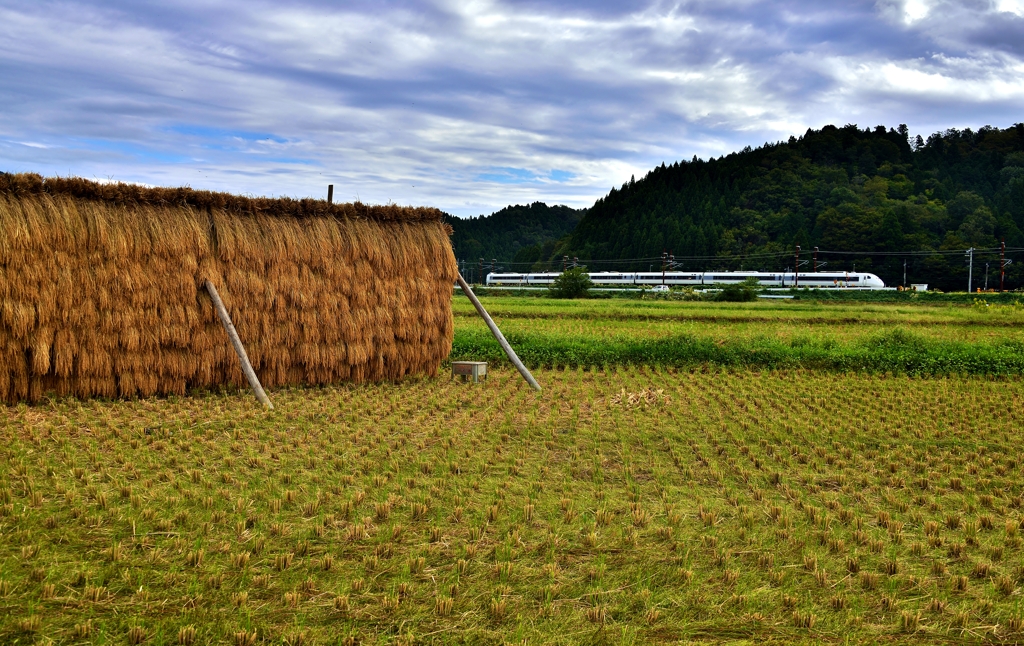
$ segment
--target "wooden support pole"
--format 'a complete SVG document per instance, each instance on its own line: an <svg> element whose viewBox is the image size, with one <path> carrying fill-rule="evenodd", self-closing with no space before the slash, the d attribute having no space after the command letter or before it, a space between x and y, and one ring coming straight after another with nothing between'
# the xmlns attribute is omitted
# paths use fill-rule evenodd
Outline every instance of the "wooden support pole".
<svg viewBox="0 0 1024 646"><path fill-rule="evenodd" d="M469 286L459 273L457 280L461 288L471 301L508 357L523 377L534 390L541 391L540 386L509 344L503 335Z"/></svg>
<svg viewBox="0 0 1024 646"><path fill-rule="evenodd" d="M208 278L205 282L205 286L210 295L218 315L240 360L243 371L257 399L268 409L273 410L273 405L263 389L255 373L242 343L216 288Z"/></svg>

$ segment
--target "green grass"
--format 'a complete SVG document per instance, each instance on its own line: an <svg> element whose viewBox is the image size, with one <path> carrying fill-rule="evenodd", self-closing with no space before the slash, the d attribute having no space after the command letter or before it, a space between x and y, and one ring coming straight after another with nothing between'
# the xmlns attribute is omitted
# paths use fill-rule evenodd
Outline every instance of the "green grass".
<svg viewBox="0 0 1024 646"><path fill-rule="evenodd" d="M856 334L860 327L899 325L947 330L953 327L970 329L976 327L996 330L1024 325L1024 306L1005 305L977 306L954 304L881 303L877 304L805 301L762 301L746 303L690 302L655 300L565 300L512 297L485 297L481 300L492 315L511 319L568 321L573 320L602 323L620 321L629 324L659 322L669 324L692 323L713 326L732 326L746 323L759 324L804 325L819 328L853 328L850 332ZM476 317L475 311L468 299L457 294L453 301L453 310L458 320Z"/></svg>
<svg viewBox="0 0 1024 646"><path fill-rule="evenodd" d="M1024 302L1024 290L1001 292L922 292L879 290L837 289L801 289L771 290L770 294L789 295L802 302L859 305L873 304L914 306L929 305L937 306L948 305L970 306L978 299L992 304L1011 305ZM594 300L635 301L669 300L673 298L681 298L685 291L677 289L676 296L668 297L649 292L631 291L624 292L612 291L608 292L596 290L589 293L589 298ZM489 289L483 286L474 286L475 294L498 298L523 298L535 301L551 298L547 289ZM687 298L704 299L705 303L714 302L717 295L717 291L691 293Z"/></svg>
<svg viewBox="0 0 1024 646"><path fill-rule="evenodd" d="M272 391L277 411L261 411L246 393L125 402L64 400L0 409L0 643L365 643L675 643L696 640L864 642L1021 640L1020 586L1024 578L1022 487L1018 434L1024 391L1020 380L965 378L920 379L811 371L681 371L629 367L600 371L537 371L543 392L528 390L515 372L498 369L480 386L440 378L403 384Z"/></svg>
<svg viewBox="0 0 1024 646"><path fill-rule="evenodd" d="M1024 374L1024 345L1020 330L1024 320L1024 308L1012 306L989 307L825 304L800 302L736 303L698 303L655 301L556 301L508 297L483 300L522 359L530 366L661 365L683 367L702 365L743 366L761 369L801 367L839 371L862 370L916 374ZM452 358L504 361L503 355L466 299L455 299L456 333Z"/></svg>

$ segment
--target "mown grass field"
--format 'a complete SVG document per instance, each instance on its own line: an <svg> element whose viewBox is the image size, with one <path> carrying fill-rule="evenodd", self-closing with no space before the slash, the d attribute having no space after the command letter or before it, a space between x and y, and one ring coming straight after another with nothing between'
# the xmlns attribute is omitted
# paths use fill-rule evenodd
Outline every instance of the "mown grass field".
<svg viewBox="0 0 1024 646"><path fill-rule="evenodd" d="M0 641L5 643L226 644L543 643L675 643L693 640L982 641L1023 639L1020 587L1024 578L1024 517L1019 436L1024 390L1017 379L887 377L816 372L686 371L627 367L603 371L537 371L545 390L535 395L512 371L498 370L480 386L440 378L406 383L272 392L278 410L265 413L244 393L134 402L64 402L1 409L3 470L0 480Z"/></svg>

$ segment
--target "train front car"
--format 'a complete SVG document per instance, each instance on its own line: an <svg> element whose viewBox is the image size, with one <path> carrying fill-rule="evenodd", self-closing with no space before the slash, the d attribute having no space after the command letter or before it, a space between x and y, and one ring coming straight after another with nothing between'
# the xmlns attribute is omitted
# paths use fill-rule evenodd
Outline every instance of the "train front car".
<svg viewBox="0 0 1024 646"><path fill-rule="evenodd" d="M861 274L861 287L873 289L882 289L886 287L884 281L874 274L867 273L865 274Z"/></svg>

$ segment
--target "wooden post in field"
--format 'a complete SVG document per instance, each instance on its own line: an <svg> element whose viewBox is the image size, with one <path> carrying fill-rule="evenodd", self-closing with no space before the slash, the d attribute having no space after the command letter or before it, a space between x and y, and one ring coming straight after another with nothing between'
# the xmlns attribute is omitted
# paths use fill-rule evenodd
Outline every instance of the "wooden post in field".
<svg viewBox="0 0 1024 646"><path fill-rule="evenodd" d="M459 273L457 279L458 283L464 292L471 301L508 357L523 377L534 390L541 391L540 386L509 344L503 335L469 286Z"/></svg>
<svg viewBox="0 0 1024 646"><path fill-rule="evenodd" d="M334 187L331 183L328 187L327 202L329 205L332 204L333 200L333 191Z"/></svg>
<svg viewBox="0 0 1024 646"><path fill-rule="evenodd" d="M213 283L208 278L205 282L205 286L211 297L218 315L241 362L243 371L257 399L268 409L273 410L273 406L262 387L254 371L235 328L223 303Z"/></svg>

